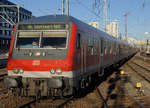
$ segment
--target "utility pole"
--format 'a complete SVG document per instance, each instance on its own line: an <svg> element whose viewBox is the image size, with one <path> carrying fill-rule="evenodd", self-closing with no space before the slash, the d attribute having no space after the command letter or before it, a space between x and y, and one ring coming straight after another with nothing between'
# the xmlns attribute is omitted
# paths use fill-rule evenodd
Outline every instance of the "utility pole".
<svg viewBox="0 0 150 108"><path fill-rule="evenodd" d="M62 0L62 14L63 16L65 12L64 3L65 5L65 0Z"/></svg>
<svg viewBox="0 0 150 108"><path fill-rule="evenodd" d="M131 13L129 12L128 12L124 14L125 18L125 39L127 42L127 33L128 35L127 30L127 16Z"/></svg>
<svg viewBox="0 0 150 108"><path fill-rule="evenodd" d="M106 33L106 28L107 16L107 9L106 4L106 0L104 0L104 29Z"/></svg>
<svg viewBox="0 0 150 108"><path fill-rule="evenodd" d="M66 0L66 4L67 12L67 16L69 16L69 0Z"/></svg>

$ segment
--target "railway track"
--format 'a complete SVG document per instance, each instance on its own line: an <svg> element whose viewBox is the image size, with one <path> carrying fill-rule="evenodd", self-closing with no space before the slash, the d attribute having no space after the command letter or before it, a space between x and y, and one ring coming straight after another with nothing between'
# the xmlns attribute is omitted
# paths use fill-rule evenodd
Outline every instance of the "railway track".
<svg viewBox="0 0 150 108"><path fill-rule="evenodd" d="M3 94L4 94L8 93L8 89L6 88L2 88L4 89L0 89L0 95Z"/></svg>
<svg viewBox="0 0 150 108"><path fill-rule="evenodd" d="M55 108L62 108L66 105L71 101L73 100L73 96L71 97L70 98L66 100L62 103Z"/></svg>
<svg viewBox="0 0 150 108"><path fill-rule="evenodd" d="M148 108L150 107L150 103L148 98L145 94L144 96L144 91L143 91L144 89L139 88L133 84L138 83L132 80L128 82L130 83L129 84L134 87L132 87L132 88L134 92L133 94L132 92L132 95L128 93L128 91L129 90L131 93L131 90L130 90L131 88L130 89L120 86L122 87L120 87L124 93L128 96L130 100L134 101L133 106L137 105L138 107L136 108ZM137 76L140 78L140 81L146 81L148 85L147 86L149 85L150 81L150 74L149 76L150 70L146 68L141 65L140 65L133 61L129 61L126 65L127 67L125 68L128 68L135 73L135 71L137 75L136 74L135 76ZM135 75L133 73L129 75L131 75L133 76ZM130 85L126 86L129 87L129 86ZM127 91L126 89L128 89Z"/></svg>
<svg viewBox="0 0 150 108"><path fill-rule="evenodd" d="M142 97L137 96L133 96L130 94L128 92L124 87L120 86L119 85L120 94L123 96L120 96L125 98L122 98L121 104L122 103L120 106L121 107L126 107L131 108L129 107L136 108L149 108L146 106L150 106L146 103L143 103L143 101L144 101Z"/></svg>
<svg viewBox="0 0 150 108"><path fill-rule="evenodd" d="M38 101L37 99L33 99L17 107L18 108L24 108L28 107L29 108Z"/></svg>
<svg viewBox="0 0 150 108"><path fill-rule="evenodd" d="M45 100L41 98L37 99L35 98L17 107L18 108L24 108L28 107L33 108L31 107L35 108L48 107L59 108L63 108L67 105L71 103L68 103L73 100L73 97L69 97L71 98L64 99L60 99L56 100L50 99Z"/></svg>
<svg viewBox="0 0 150 108"><path fill-rule="evenodd" d="M31 98L18 96L13 94L12 91L7 88L2 88L0 91L0 108L16 108L18 106L22 105L24 103L29 102L27 101L31 100Z"/></svg>
<svg viewBox="0 0 150 108"><path fill-rule="evenodd" d="M150 83L150 70L132 61L129 61L131 62L126 64L135 72L145 80L149 83Z"/></svg>
<svg viewBox="0 0 150 108"><path fill-rule="evenodd" d="M105 100L101 92L100 91L100 90L97 86L96 90L99 96L103 103L102 107L103 105L104 107L105 108L109 108L106 101Z"/></svg>
<svg viewBox="0 0 150 108"><path fill-rule="evenodd" d="M72 95L70 98L62 99L53 99L55 100L49 99L45 99L47 100L41 99L37 99L39 100L34 99L28 102L17 107L18 108L24 108L28 107L33 108L31 107L36 108L46 107L59 108L68 108L72 107L74 108L79 107L79 108L81 107L82 108L82 105L78 105L83 102L84 105L84 101L89 98L85 97L81 98L74 98ZM101 102L102 102L101 106L103 106L105 108L109 108L106 101L105 100L103 96L98 87L97 87L93 93L95 94L95 92L98 97L97 99ZM91 104L88 108L92 108L90 106L92 106ZM81 101L80 102L80 103L77 102Z"/></svg>
<svg viewBox="0 0 150 108"><path fill-rule="evenodd" d="M146 57L138 56L136 56L133 58L141 60L145 62L150 63L150 58Z"/></svg>

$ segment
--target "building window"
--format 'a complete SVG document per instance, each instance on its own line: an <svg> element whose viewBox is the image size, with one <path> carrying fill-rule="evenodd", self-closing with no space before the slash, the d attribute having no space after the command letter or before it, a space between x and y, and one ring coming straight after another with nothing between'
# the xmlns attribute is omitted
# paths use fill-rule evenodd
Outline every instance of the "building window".
<svg viewBox="0 0 150 108"><path fill-rule="evenodd" d="M5 30L2 30L2 34L5 35Z"/></svg>
<svg viewBox="0 0 150 108"><path fill-rule="evenodd" d="M9 31L9 35L11 36L12 35L12 31Z"/></svg>
<svg viewBox="0 0 150 108"><path fill-rule="evenodd" d="M5 44L5 40L3 40L3 46Z"/></svg>
<svg viewBox="0 0 150 108"><path fill-rule="evenodd" d="M5 25L5 23L2 23L3 28Z"/></svg>
<svg viewBox="0 0 150 108"><path fill-rule="evenodd" d="M5 31L8 33L5 34L9 35L9 31Z"/></svg>
<svg viewBox="0 0 150 108"><path fill-rule="evenodd" d="M0 30L0 35L2 35L2 30Z"/></svg>

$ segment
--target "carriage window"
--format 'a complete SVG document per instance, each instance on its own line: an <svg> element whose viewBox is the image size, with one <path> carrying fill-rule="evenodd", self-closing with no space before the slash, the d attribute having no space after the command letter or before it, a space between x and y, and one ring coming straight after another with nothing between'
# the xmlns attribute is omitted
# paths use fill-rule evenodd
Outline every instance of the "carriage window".
<svg viewBox="0 0 150 108"><path fill-rule="evenodd" d="M93 38L90 37L88 43L88 54L91 55L89 56L94 55L94 42Z"/></svg>
<svg viewBox="0 0 150 108"><path fill-rule="evenodd" d="M41 47L44 48L66 48L67 36L67 32L43 32L42 38L42 42Z"/></svg>
<svg viewBox="0 0 150 108"><path fill-rule="evenodd" d="M38 48L39 47L40 33L41 32L20 32L19 31L17 40L16 44L16 48Z"/></svg>
<svg viewBox="0 0 150 108"><path fill-rule="evenodd" d="M97 55L98 53L98 39L94 39L94 55Z"/></svg>
<svg viewBox="0 0 150 108"><path fill-rule="evenodd" d="M104 41L105 40L101 39L101 54L103 54L104 50Z"/></svg>
<svg viewBox="0 0 150 108"><path fill-rule="evenodd" d="M76 44L76 48L79 49L80 49L80 34L78 34L77 37Z"/></svg>

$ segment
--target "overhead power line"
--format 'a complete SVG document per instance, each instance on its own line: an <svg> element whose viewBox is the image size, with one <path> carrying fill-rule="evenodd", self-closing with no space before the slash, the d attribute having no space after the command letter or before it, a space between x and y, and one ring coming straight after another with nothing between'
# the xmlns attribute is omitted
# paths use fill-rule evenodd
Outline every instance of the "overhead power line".
<svg viewBox="0 0 150 108"><path fill-rule="evenodd" d="M100 2L100 0L95 0L93 4L93 11L99 15L103 9L103 4L104 3Z"/></svg>
<svg viewBox="0 0 150 108"><path fill-rule="evenodd" d="M144 9L146 2L145 0L144 0L142 5Z"/></svg>
<svg viewBox="0 0 150 108"><path fill-rule="evenodd" d="M97 17L102 19L102 17L90 9L81 2L78 0L76 0L77 3L83 7L92 14L96 16Z"/></svg>

